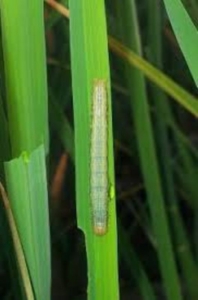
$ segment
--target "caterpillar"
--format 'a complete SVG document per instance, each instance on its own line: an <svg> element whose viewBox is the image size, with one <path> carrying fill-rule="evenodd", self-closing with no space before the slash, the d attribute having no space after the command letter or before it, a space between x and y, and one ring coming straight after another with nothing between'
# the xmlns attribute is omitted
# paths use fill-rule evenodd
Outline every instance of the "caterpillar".
<svg viewBox="0 0 198 300"><path fill-rule="evenodd" d="M93 225L93 230L96 235L104 235L107 231L107 221L108 215L107 211L108 193L108 163L107 159L108 147L108 109L107 88L105 80L95 80L93 88L92 109L91 136L91 151L90 155L91 159L90 170L90 191L92 211Z"/></svg>

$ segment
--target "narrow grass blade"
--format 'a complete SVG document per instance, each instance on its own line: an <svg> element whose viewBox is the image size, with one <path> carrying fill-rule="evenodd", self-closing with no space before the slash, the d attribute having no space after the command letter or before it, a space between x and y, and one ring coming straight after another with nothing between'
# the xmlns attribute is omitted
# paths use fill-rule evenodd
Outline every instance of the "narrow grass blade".
<svg viewBox="0 0 198 300"><path fill-rule="evenodd" d="M67 8L53 0L45 0L46 3L56 10L61 14L66 15L64 16L69 17L69 10Z"/></svg>
<svg viewBox="0 0 198 300"><path fill-rule="evenodd" d="M7 101L12 152L13 156L20 155L23 150L31 151L44 142L46 152L48 152L48 120L47 97L46 67L45 56L43 1L37 0L32 1L20 0L13 1L11 0L0 0L0 6L2 33L3 53L5 69Z"/></svg>
<svg viewBox="0 0 198 300"><path fill-rule="evenodd" d="M182 88L167 76L156 68L154 67L145 60L136 54L135 53L112 37L109 37L109 43L110 47L114 52L131 65L142 71L144 75L148 77L150 80L156 84L169 95L188 111L198 118L198 101L195 97L191 95Z"/></svg>
<svg viewBox="0 0 198 300"><path fill-rule="evenodd" d="M48 203L45 164L44 146L41 146L30 154L24 153L20 157L5 163L6 183L7 183L8 193L13 213L15 217L17 227L27 263L33 286L36 298L39 300L50 300L50 282L51 278L50 261L49 226Z"/></svg>
<svg viewBox="0 0 198 300"><path fill-rule="evenodd" d="M137 285L144 300L156 300L156 297L153 290L151 283L143 266L136 253L133 248L132 248L127 235L121 225L121 224L118 225L119 235L119 239L121 252L121 256L129 268L132 278L136 281L136 285Z"/></svg>
<svg viewBox="0 0 198 300"><path fill-rule="evenodd" d="M177 39L178 39L179 44L186 60L195 82L198 87L198 61L197 57L198 47L198 31L189 16L181 0L164 0L165 5L173 28Z"/></svg>
<svg viewBox="0 0 198 300"><path fill-rule="evenodd" d="M4 188L2 184L0 182L0 191L8 220L13 240L13 242L17 259L18 263L18 265L21 275L24 288L26 297L27 300L35 300L34 295L31 283L31 280L29 276L28 268L26 264L25 256L23 250L17 228L12 211L7 195Z"/></svg>
<svg viewBox="0 0 198 300"><path fill-rule="evenodd" d="M5 163L6 182L13 212L24 251L36 299L41 300L45 300L50 299L50 279L51 275L50 264L50 244L47 187L45 157L48 152L48 116L47 93L46 66L45 54L44 21L43 1L37 0L32 1L18 0L14 1L8 0L0 0L3 57L5 69L6 94L11 150L12 161Z"/></svg>
<svg viewBox="0 0 198 300"><path fill-rule="evenodd" d="M164 117L165 111L174 124L174 121L168 101L162 91L156 89L153 85L151 89L156 110L156 113L154 117L157 146L159 157L159 162L162 179L163 192L167 200L171 222L172 234L174 238L175 249L178 256L180 265L182 269L183 277L185 278L186 286L190 299L198 299L198 290L195 283L198 281L198 272L194 257L193 256L190 247L185 226L181 216L176 192L174 184L173 169L171 162L171 153L168 135L168 128ZM161 15L160 7L157 0L153 1L149 1L149 16L150 32L149 36L151 55L155 64L161 67L161 19L160 21ZM180 143L180 147L185 147L184 144Z"/></svg>
<svg viewBox="0 0 198 300"><path fill-rule="evenodd" d="M107 40L106 26L103 0L91 1L93 0L84 1L72 0L70 3L70 22L71 44L72 72L74 105L75 131L75 150L77 205L77 212L78 224L85 234L87 252L88 270L88 298L98 300L119 300L117 262L117 244L116 221L115 210L114 179L113 146L111 108L111 102L110 83ZM90 169L91 153L90 149L93 106L93 96L94 82L97 80L102 80L106 83L108 103L107 112L108 124L107 128L108 132L107 145L108 143L107 174L103 175L108 177L109 194L107 198L108 216L108 228L106 234L99 236L94 233L93 226L93 211L91 207L90 186Z"/></svg>
<svg viewBox="0 0 198 300"><path fill-rule="evenodd" d="M160 268L166 293L169 300L176 299L181 300L182 298L178 273L174 256L168 220L165 207L165 201L162 186L162 181L160 176L159 167L155 146L152 126L146 91L146 84L142 73L136 70L131 68L129 64L125 65L126 78L130 95L131 106L132 110L136 132L136 136L142 172L145 184L151 217L153 229L158 247L157 250ZM124 2L117 1L117 5L120 19L120 25L124 42L130 47L134 49L141 56L141 44L137 16L136 5L134 1L128 0ZM129 28L126 32L125 28Z"/></svg>
<svg viewBox="0 0 198 300"><path fill-rule="evenodd" d="M129 48L125 46L116 39L110 36L109 37L109 45L112 51L116 53L120 57L131 65L142 71L145 76L146 76L153 82L163 90L174 99L181 105L196 117L198 116L198 101L196 98L186 91L171 79L162 72L153 66L148 62ZM64 13L64 11L62 8L61 12L65 17L69 17L69 13Z"/></svg>

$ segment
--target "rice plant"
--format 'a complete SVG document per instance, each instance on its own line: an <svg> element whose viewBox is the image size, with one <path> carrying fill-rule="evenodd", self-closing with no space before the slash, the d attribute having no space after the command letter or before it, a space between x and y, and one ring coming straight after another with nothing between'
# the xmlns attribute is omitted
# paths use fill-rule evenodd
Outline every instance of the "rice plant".
<svg viewBox="0 0 198 300"><path fill-rule="evenodd" d="M0 57L0 254L0 299L33 300L79 299L100 300L136 299L149 300L165 299L172 300L198 300L198 207L197 203L198 195L197 185L198 173L198 102L197 98L198 66L197 52L198 48L197 26L198 22L198 2L191 0L147 0L143 1L65 0L0 0L1 40Z"/></svg>

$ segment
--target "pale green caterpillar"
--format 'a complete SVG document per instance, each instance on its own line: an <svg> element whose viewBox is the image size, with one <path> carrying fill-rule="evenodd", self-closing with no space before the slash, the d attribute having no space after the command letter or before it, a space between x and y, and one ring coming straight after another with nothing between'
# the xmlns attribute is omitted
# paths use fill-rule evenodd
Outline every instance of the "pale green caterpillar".
<svg viewBox="0 0 198 300"><path fill-rule="evenodd" d="M92 104L92 111L91 134L91 147L90 182L90 190L91 202L93 218L93 229L95 234L99 235L103 235L107 232L108 212L107 214L108 194L108 190L109 186L108 181L108 163L107 159L108 149L108 107L107 90L106 81L98 79L94 81Z"/></svg>

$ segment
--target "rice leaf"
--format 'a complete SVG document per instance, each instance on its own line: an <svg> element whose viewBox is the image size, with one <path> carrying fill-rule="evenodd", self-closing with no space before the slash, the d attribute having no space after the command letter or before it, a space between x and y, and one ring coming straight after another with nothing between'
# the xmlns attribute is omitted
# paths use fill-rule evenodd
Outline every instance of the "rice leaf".
<svg viewBox="0 0 198 300"><path fill-rule="evenodd" d="M78 225L83 231L85 235L87 253L88 269L88 299L102 300L115 300L119 298L118 283L117 260L117 241L116 226L115 205L114 184L113 142L112 133L111 100L107 37L104 4L104 0L91 1L93 0L84 1L72 0L70 3L70 23L71 45L72 71L74 108L75 130L75 148L76 178L77 211ZM93 217L94 213L91 207L90 188L90 171L91 149L90 151L93 102L93 94L94 82L97 80L102 80L106 82L108 105L107 112L108 124L107 128L108 132L108 143L107 171L108 181L109 193L107 201L108 212L108 228L106 233L102 236L98 236L94 233L93 226Z"/></svg>
<svg viewBox="0 0 198 300"><path fill-rule="evenodd" d="M41 146L30 154L24 152L20 157L5 163L5 168L6 180L8 192L8 196L10 200L13 213L15 217L17 227L27 263L35 294L37 300L50 300L50 283L51 279L50 258L50 245L49 240L50 236L49 229L48 199L47 190L46 173L44 147Z"/></svg>
<svg viewBox="0 0 198 300"><path fill-rule="evenodd" d="M198 87L198 60L197 56L198 48L198 31L187 12L181 0L164 0L165 5L174 31L179 44L185 58L190 70L196 84Z"/></svg>
<svg viewBox="0 0 198 300"><path fill-rule="evenodd" d="M0 182L0 191L3 201L7 216L12 236L16 255L18 263L18 265L21 275L24 288L26 297L27 300L34 300L34 294L32 288L31 282L26 262L25 257L21 243L18 232L17 228L9 201L8 197L2 184Z"/></svg>

